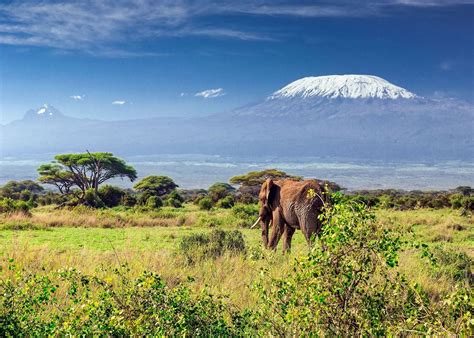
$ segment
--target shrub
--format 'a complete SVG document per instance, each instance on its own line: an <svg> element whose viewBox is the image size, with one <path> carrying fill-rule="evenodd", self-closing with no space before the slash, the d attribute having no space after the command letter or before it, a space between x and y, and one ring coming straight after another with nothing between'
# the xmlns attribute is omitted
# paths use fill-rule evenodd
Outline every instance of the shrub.
<svg viewBox="0 0 474 338"><path fill-rule="evenodd" d="M474 287L474 275L471 270L474 265L474 261L467 254L463 252L457 252L451 249L443 248L439 246L433 249L433 259L437 262L435 270L437 274L447 275L450 279L451 278L456 282L464 282L470 287Z"/></svg>
<svg viewBox="0 0 474 338"><path fill-rule="evenodd" d="M212 203L216 203L220 200L225 198L229 195L233 194L235 190L236 189L229 184L225 183L214 183L208 190L208 194L211 199L214 202Z"/></svg>
<svg viewBox="0 0 474 338"><path fill-rule="evenodd" d="M23 181L11 181L7 182L4 186L0 188L0 197L7 197L11 198L15 200L21 199L27 201L32 197L36 197L44 192L44 188L37 183L31 180L25 180Z"/></svg>
<svg viewBox="0 0 474 338"><path fill-rule="evenodd" d="M95 189L89 189L85 191L84 200L83 198L85 205L86 205L93 208L100 208L105 207L105 205L98 194L93 190Z"/></svg>
<svg viewBox="0 0 474 338"><path fill-rule="evenodd" d="M110 185L105 185L99 188L99 195L104 204L108 207L114 207L119 205L120 204L125 193L123 190L118 187Z"/></svg>
<svg viewBox="0 0 474 338"><path fill-rule="evenodd" d="M182 202L176 199L170 198L169 198L165 200L164 205L176 208L181 208L182 206Z"/></svg>
<svg viewBox="0 0 474 338"><path fill-rule="evenodd" d="M258 216L259 212L259 206L256 204L237 204L232 208L232 212L233 216L239 219L239 226L244 227L248 227L252 225L256 220Z"/></svg>
<svg viewBox="0 0 474 338"><path fill-rule="evenodd" d="M162 199L157 196L151 196L147 199L146 203L146 207L150 209L158 209L162 207L163 205Z"/></svg>
<svg viewBox="0 0 474 338"><path fill-rule="evenodd" d="M459 304L451 303L447 308L446 303L440 304L431 302L421 287L408 283L405 277L391 269L397 265L397 254L402 244L399 234L378 227L373 216L362 203L349 202L339 194L333 195L334 206L327 209L321 217L324 224L319 240L307 256L296 260L293 271L281 278L272 278L270 283L263 281L256 284L256 288L260 296L259 316L264 331L271 336L384 336L414 334L421 335L426 334L439 335L460 334L469 335L472 305L469 300L473 293L467 288L461 289L457 295L463 294L465 298L453 296Z"/></svg>
<svg viewBox="0 0 474 338"><path fill-rule="evenodd" d="M212 295L206 290L195 296L185 284L170 289L156 273L145 272L136 278L125 276L123 268L110 271L118 281L112 284L95 276L87 275L72 269L47 274L31 274L20 270L16 273L17 277L2 276L5 272L0 271L0 329L2 336L171 336L191 336L201 337L220 336L238 336L244 334L252 329L249 316L230 307L220 298ZM9 270L16 270L14 262L10 261ZM57 297L66 293L67 297Z"/></svg>
<svg viewBox="0 0 474 338"><path fill-rule="evenodd" d="M227 231L216 229L208 233L193 234L182 238L179 245L179 253L183 255L188 264L192 264L200 260L207 259L215 259L227 252L233 255L247 252L244 239L242 233L238 230Z"/></svg>
<svg viewBox="0 0 474 338"><path fill-rule="evenodd" d="M258 198L252 194L250 193L245 192L237 195L237 200L239 203L246 204L255 204L258 202Z"/></svg>
<svg viewBox="0 0 474 338"><path fill-rule="evenodd" d="M41 205L62 204L68 201L68 196L56 192L48 191L44 194L40 195L39 194L36 200L36 202L40 205Z"/></svg>
<svg viewBox="0 0 474 338"><path fill-rule="evenodd" d="M450 200L451 206L453 209L458 209L462 207L462 203L463 195L458 193L450 196Z"/></svg>
<svg viewBox="0 0 474 338"><path fill-rule="evenodd" d="M137 203L137 198L133 195L129 193L125 193L122 197L121 204L128 207L134 207Z"/></svg>
<svg viewBox="0 0 474 338"><path fill-rule="evenodd" d="M30 203L20 200L15 200L11 198L2 198L4 199L0 199L0 213L10 213L19 212L28 213L32 206Z"/></svg>
<svg viewBox="0 0 474 338"><path fill-rule="evenodd" d="M218 208L229 209L233 207L235 202L234 201L234 197L230 195L227 196L219 200L216 204L216 205Z"/></svg>
<svg viewBox="0 0 474 338"><path fill-rule="evenodd" d="M199 209L204 210L208 210L212 209L213 204L211 199L208 197L203 197L205 198L201 198L198 203Z"/></svg>
<svg viewBox="0 0 474 338"><path fill-rule="evenodd" d="M466 210L470 211L474 211L474 196L467 196L463 198L461 202L462 206L463 209Z"/></svg>
<svg viewBox="0 0 474 338"><path fill-rule="evenodd" d="M204 189L184 189L179 191L180 195L184 198L184 202L192 202L197 204L196 200L207 195L207 191Z"/></svg>
<svg viewBox="0 0 474 338"><path fill-rule="evenodd" d="M169 194L166 199L164 204L167 206L169 206L177 208L181 208L184 201L183 197L176 191L178 190L175 190Z"/></svg>

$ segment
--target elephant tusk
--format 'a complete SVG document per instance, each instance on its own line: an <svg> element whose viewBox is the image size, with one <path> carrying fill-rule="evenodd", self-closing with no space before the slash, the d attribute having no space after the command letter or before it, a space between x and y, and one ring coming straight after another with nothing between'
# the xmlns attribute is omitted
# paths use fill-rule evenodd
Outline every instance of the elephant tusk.
<svg viewBox="0 0 474 338"><path fill-rule="evenodd" d="M259 217L256 222L252 225L250 229L252 229L257 226L261 219L261 217Z"/></svg>

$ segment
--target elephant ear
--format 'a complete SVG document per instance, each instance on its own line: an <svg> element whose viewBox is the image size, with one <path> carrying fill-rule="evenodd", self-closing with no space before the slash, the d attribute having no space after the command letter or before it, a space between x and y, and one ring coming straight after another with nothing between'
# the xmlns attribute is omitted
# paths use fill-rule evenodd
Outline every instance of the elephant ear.
<svg viewBox="0 0 474 338"><path fill-rule="evenodd" d="M274 194L274 183L272 179L268 178L265 183L266 185L266 206L267 206L271 205L273 196Z"/></svg>

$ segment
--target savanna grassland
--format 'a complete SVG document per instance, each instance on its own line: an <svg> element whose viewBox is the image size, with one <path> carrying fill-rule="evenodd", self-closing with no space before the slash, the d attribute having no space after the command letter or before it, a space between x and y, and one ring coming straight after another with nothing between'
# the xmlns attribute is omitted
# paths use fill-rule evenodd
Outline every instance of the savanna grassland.
<svg viewBox="0 0 474 338"><path fill-rule="evenodd" d="M275 180L299 181L303 179L275 169L252 172L230 178L229 183L218 182L206 189L180 190L171 177L153 175L144 177L129 190L103 183L113 178L138 179L135 169L110 153L58 154L53 162L39 166L39 180L11 181L0 188L0 336L63 336L262 336L459 335L471 336L474 332L473 276L472 265L474 254L474 189L465 185L449 191L430 192L389 190L345 192L334 182L315 179L302 202L318 197L321 202L317 214L323 228L309 246L299 230L293 241L291 253L262 248L261 231L251 227L262 211L256 201L267 203L261 197L264 185ZM276 196L277 189L262 196ZM54 186L56 190L46 190L43 185Z"/></svg>
<svg viewBox="0 0 474 338"><path fill-rule="evenodd" d="M277 298L286 300L288 290L270 281L288 278L288 285L300 283L303 289L305 278L293 279L297 267L307 261L308 248L300 231L295 232L291 254L261 249L260 229L249 229L257 214L257 205L237 205L230 209L213 208L207 212L190 203L180 208L163 207L155 211L136 211L122 207L99 210L83 207L57 209L53 206L36 207L28 213L6 213L0 215L0 268L2 295L0 323L16 332L37 328L39 334L128 334L137 335L153 333L196 335L218 334L243 335L285 335L333 332L341 332L324 325L295 328L288 324L297 313L285 312L289 304L277 304L265 298L278 288ZM445 209L438 210L424 209L403 211L374 209L376 231L393 231L402 236L389 245L396 253L391 274L406 276L407 287L417 290L424 300L413 316L432 324L424 326L419 323L412 323L397 323L387 331L358 327L353 332L375 333L389 332L455 334L472 332L473 318L466 311L472 308L472 293L452 296L462 298L451 323L438 323L438 319L417 317L429 303L435 308L446 307L445 298L463 288L464 292L472 286L472 261L474 257L474 219L472 215L460 216L459 210ZM235 247L223 245L221 250L200 250L200 244L213 245L201 240L188 240L194 236L213 233L218 229L230 234L237 229L242 236ZM162 308L153 315L171 320L149 325L150 316L141 319L127 312L159 306L146 297L156 300L157 295L143 295L143 289L127 292L128 288L143 288L163 292L159 296L176 305L173 309ZM287 318L267 318L265 327L261 324L263 315L274 306L282 307ZM119 311L114 306L102 308L108 302L117 301L117 294L133 304L125 305L118 301ZM23 316L7 312L8 306L24 306ZM303 311L296 305L293 311ZM191 332L194 327L204 330ZM388 258L387 250L381 255ZM133 308L140 302L143 307ZM381 320L381 327L388 326Z"/></svg>

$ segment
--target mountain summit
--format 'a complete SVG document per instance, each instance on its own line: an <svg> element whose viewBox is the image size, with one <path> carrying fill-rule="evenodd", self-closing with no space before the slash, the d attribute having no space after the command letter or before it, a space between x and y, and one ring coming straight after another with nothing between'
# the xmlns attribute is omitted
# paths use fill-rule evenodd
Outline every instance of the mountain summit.
<svg viewBox="0 0 474 338"><path fill-rule="evenodd" d="M416 95L403 88L397 86L379 77L371 75L328 75L330 76L307 77L297 80L280 89L266 99L271 100L283 98L309 98L322 97L326 98L365 99L371 98L386 99L411 99L417 97Z"/></svg>
<svg viewBox="0 0 474 338"><path fill-rule="evenodd" d="M35 109L30 110L25 113L24 120L50 119L55 118L62 117L64 116L59 110L52 106L47 104L45 104L40 107Z"/></svg>

